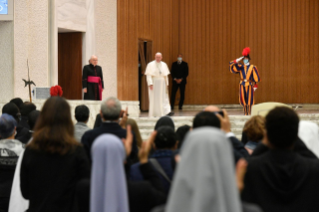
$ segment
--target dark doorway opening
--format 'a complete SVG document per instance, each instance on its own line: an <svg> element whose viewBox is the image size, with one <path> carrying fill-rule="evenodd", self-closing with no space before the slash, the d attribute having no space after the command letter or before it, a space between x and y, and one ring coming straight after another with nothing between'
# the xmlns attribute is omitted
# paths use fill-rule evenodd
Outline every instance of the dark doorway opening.
<svg viewBox="0 0 319 212"><path fill-rule="evenodd" d="M146 67L148 63L152 60L152 41L143 39L139 39L138 44L138 64L139 64L138 68L139 88L139 93L140 109L143 113L144 112L148 111L149 107L148 87L147 84L145 73Z"/></svg>
<svg viewBox="0 0 319 212"><path fill-rule="evenodd" d="M71 99L78 100L82 99L82 32L71 32L69 33L58 33L58 84L62 87L63 91L63 97L67 99Z"/></svg>

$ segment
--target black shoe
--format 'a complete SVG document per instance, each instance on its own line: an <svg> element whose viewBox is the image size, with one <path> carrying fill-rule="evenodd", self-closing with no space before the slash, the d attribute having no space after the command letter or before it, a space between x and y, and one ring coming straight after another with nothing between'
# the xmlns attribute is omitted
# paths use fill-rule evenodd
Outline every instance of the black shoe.
<svg viewBox="0 0 319 212"><path fill-rule="evenodd" d="M179 111L182 111L182 108L179 108Z"/></svg>

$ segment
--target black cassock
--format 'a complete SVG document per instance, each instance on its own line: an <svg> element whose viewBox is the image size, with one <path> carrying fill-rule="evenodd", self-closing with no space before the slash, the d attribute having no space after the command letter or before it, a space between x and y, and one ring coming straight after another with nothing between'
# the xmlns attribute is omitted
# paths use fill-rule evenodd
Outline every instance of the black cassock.
<svg viewBox="0 0 319 212"><path fill-rule="evenodd" d="M83 71L82 82L82 86L83 88L87 88L87 93L84 93L84 99L87 100L101 100L99 94L99 87L97 83L91 83L87 81L88 76L96 76L101 78L102 83L102 87L104 90L104 86L102 68L99 66L94 66L91 64L84 66Z"/></svg>

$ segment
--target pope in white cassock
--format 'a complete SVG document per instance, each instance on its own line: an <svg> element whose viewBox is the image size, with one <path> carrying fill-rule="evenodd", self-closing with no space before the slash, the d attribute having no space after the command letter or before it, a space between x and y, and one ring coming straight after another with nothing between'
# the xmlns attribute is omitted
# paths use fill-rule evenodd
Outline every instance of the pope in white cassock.
<svg viewBox="0 0 319 212"><path fill-rule="evenodd" d="M148 88L149 94L149 117L160 117L166 115L168 115L171 111L168 94L168 76L170 73L168 67L166 63L161 61L162 59L162 53L155 53L155 60L151 62L147 65L145 74L147 79Z"/></svg>

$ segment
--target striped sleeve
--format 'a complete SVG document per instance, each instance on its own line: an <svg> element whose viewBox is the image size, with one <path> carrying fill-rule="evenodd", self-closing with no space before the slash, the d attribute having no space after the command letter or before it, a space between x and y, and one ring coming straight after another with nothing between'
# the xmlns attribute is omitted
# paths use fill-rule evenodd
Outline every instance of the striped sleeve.
<svg viewBox="0 0 319 212"><path fill-rule="evenodd" d="M229 65L230 67L230 72L233 73L239 73L240 72L241 64L238 64L233 61L230 61Z"/></svg>
<svg viewBox="0 0 319 212"><path fill-rule="evenodd" d="M253 78L255 82L260 82L261 81L260 76L258 70L256 66L254 66L253 73Z"/></svg>

